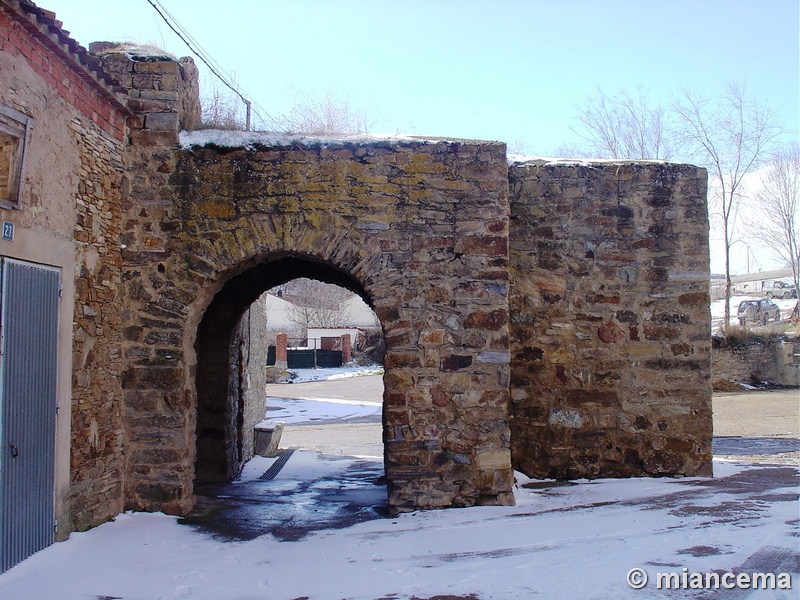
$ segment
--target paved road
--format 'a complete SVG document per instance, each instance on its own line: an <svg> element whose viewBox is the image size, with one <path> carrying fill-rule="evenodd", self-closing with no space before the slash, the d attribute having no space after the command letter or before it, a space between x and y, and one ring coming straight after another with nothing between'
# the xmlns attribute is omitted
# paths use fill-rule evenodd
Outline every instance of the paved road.
<svg viewBox="0 0 800 600"><path fill-rule="evenodd" d="M356 456L383 457L382 430L380 416L376 416L373 422L368 422L316 425L286 425L279 444L284 448L295 447L335 456ZM267 384L267 396L287 398L330 398L372 402L381 402L383 394L383 375L370 375L320 382L308 382L293 384Z"/></svg>
<svg viewBox="0 0 800 600"><path fill-rule="evenodd" d="M316 381L299 383L267 384L266 389L267 396L271 396L287 398L327 398L344 399L356 401L381 402L383 395L383 375L369 375L324 381Z"/></svg>
<svg viewBox="0 0 800 600"><path fill-rule="evenodd" d="M713 451L715 456L747 462L800 465L800 389L787 390L753 391L742 393L725 393L715 394L713 399L714 425Z"/></svg>

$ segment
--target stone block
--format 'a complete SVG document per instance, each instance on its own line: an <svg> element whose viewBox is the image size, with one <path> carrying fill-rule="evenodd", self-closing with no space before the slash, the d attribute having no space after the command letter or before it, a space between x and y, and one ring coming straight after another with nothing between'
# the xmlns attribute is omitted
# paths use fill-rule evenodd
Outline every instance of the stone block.
<svg viewBox="0 0 800 600"><path fill-rule="evenodd" d="M163 131L178 131L179 125L179 115L176 113L169 112L171 113L151 113L146 115L145 120L145 128L148 130Z"/></svg>
<svg viewBox="0 0 800 600"><path fill-rule="evenodd" d="M285 423L277 421L265 421L256 425L254 429L254 454L265 457L272 457L276 455L279 449L280 441Z"/></svg>

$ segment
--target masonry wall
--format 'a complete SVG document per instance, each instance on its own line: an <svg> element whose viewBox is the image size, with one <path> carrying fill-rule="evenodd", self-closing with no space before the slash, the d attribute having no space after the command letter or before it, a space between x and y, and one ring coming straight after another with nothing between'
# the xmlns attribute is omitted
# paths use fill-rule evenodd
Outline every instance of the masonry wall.
<svg viewBox="0 0 800 600"><path fill-rule="evenodd" d="M800 359L800 342L771 338L767 337L738 342L727 341L721 337L713 337L712 342L712 381L715 391L735 391L742 388L739 384L759 385L764 382L780 385L797 386L800 382L797 377Z"/></svg>
<svg viewBox="0 0 800 600"><path fill-rule="evenodd" d="M58 381L57 396L60 406L56 436L56 514L59 524L57 535L63 538L72 528L85 528L108 519L122 510L122 449L121 389L118 377L120 325L122 309L118 294L120 283L120 191L125 115L120 104L112 104L90 83L92 78L73 58L61 55L50 29L32 13L17 12L12 3L0 7L0 101L34 119L23 182L23 196L18 210L0 210L0 219L15 223L14 241L0 241L2 255L60 268L63 291L59 319Z"/></svg>
<svg viewBox="0 0 800 600"><path fill-rule="evenodd" d="M74 126L74 134L82 155L81 178L75 198L77 209L75 233L77 259L75 277L76 299L73 329L73 409L71 451L72 461L70 494L75 528L84 529L109 519L122 510L123 502L122 491L124 446L122 428L121 354L123 304L119 302L119 291L122 286L120 253L121 213L122 146L94 129Z"/></svg>
<svg viewBox="0 0 800 600"><path fill-rule="evenodd" d="M710 322L708 288L708 233L705 171L692 166L656 163L550 163L536 161L510 166L510 301L512 363L511 405L512 455L515 468L531 476L565 478L679 474L711 475Z"/></svg>

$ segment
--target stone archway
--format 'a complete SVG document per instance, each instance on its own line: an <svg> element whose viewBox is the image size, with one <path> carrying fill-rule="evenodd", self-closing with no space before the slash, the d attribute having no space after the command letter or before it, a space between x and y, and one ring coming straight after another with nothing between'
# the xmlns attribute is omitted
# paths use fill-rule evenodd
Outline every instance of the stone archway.
<svg viewBox="0 0 800 600"><path fill-rule="evenodd" d="M266 257L263 262L228 281L209 304L198 327L195 346L197 358L196 380L197 398L197 454L195 458L195 481L200 482L227 482L237 475L243 462L252 457L252 443L242 452L242 437L251 433L255 423L263 419L263 388L255 403L255 414L249 404L245 408L241 390L232 389L231 366L236 364L238 358L231 356L231 341L241 317L264 291L299 277L305 277L341 286L359 295L369 306L373 304L360 283L330 265L298 256Z"/></svg>
<svg viewBox="0 0 800 600"><path fill-rule="evenodd" d="M102 212L89 211L76 232L76 241L90 249L76 284L73 402L70 501L75 523L96 523L115 514L117 507L184 513L192 507L197 407L195 343L199 325L216 294L232 279L272 257L305 255L361 281L383 323L387 345L385 410L390 504L398 510L511 502L512 465L529 476L596 477L711 474L711 413L706 172L693 166L664 163L529 160L508 162L503 143L436 139L319 139L239 132L178 132L198 115L196 71L190 62L110 54L103 65L132 90L130 107L136 114L124 152L120 195L112 180ZM96 421L101 445L91 442Z"/></svg>
<svg viewBox="0 0 800 600"><path fill-rule="evenodd" d="M302 267L369 298L383 327L386 342L384 409L385 464L390 510L513 503L509 429L508 238L507 168L502 143L408 142L361 145L224 148L205 146L171 152L157 171L170 174L156 199L139 205L127 221L124 258L126 304L123 378L127 454L125 494L128 508L184 513L191 509L199 410L205 390L224 390L220 355L203 356L208 340L223 339L257 292Z"/></svg>

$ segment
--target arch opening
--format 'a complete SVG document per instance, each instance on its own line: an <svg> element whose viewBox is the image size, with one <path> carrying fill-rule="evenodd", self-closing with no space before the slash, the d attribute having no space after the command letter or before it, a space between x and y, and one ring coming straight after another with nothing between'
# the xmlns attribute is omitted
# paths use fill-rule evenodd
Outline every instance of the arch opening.
<svg viewBox="0 0 800 600"><path fill-rule="evenodd" d="M265 400L264 378L250 377L249 367L266 371L266 353L259 350L266 348L266 329L260 333L264 340L253 337L253 321L260 322L264 307L254 304L266 291L301 277L337 285L359 295L371 309L372 302L362 284L347 273L330 264L304 256L281 256L258 264L229 279L210 302L198 326L195 347L197 359L195 378L197 394L195 484L229 482L238 476L244 464L253 454L253 426L264 418Z"/></svg>
<svg viewBox="0 0 800 600"><path fill-rule="evenodd" d="M266 430L280 432L281 448L294 448L327 455L373 457L383 459L382 419L383 415L383 370L384 360L383 333L376 314L357 296L339 286L299 277L268 292L266 296L269 347L267 393ZM274 454L277 436L273 433L269 447L262 443L261 451Z"/></svg>

